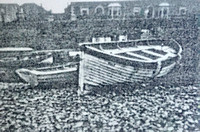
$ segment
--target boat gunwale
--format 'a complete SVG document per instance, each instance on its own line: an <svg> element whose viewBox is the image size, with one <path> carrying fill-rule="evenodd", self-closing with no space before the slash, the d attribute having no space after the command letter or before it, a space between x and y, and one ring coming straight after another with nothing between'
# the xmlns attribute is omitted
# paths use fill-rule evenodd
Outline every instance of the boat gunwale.
<svg viewBox="0 0 200 132"><path fill-rule="evenodd" d="M97 48L90 48L90 45L83 45L81 46L81 50L88 54L99 57L106 60L111 61L113 61L113 59L117 61L118 63L122 63L123 64L132 66L133 65L139 65L140 67L141 63L144 65L152 65L150 66L156 65L155 68L157 65L157 63L160 62L164 62L169 60L173 60L177 61L181 59L182 48L178 42L177 42L173 39L166 40L164 39L149 39L152 40L165 41L169 41L169 42L173 41L174 46L176 44L177 46L175 50L173 47L173 51L174 49L176 53L175 55L177 56L171 57L167 57L167 58L163 60L148 61L144 62L146 61L136 61L132 59L125 57L113 54L111 54L107 53L102 50L100 50ZM126 41L122 41L123 43L128 42L133 42L138 41L136 42L143 41L149 41L146 39L137 39L139 40ZM104 43L96 43L94 44L98 44L100 45ZM110 43L115 43L113 42L107 42ZM92 44L94 43L89 43ZM170 46L169 48L171 48Z"/></svg>
<svg viewBox="0 0 200 132"><path fill-rule="evenodd" d="M93 45L98 44L96 45L101 44L106 44L104 43L108 44L117 43L132 42L136 42L147 41L158 40L162 40L167 41L164 39L156 38L153 38L149 39L138 39L134 40L120 41L115 41L101 42L89 42L79 43L79 46L88 45Z"/></svg>
<svg viewBox="0 0 200 132"><path fill-rule="evenodd" d="M16 71L17 74L25 74L20 72L27 72L34 75L38 76L45 75L50 75L63 73L68 72L72 72L77 71L78 67L76 66L77 67L73 66L75 67L66 67L63 69L56 70L44 71L38 71L34 69L31 70L31 69L24 68L18 69Z"/></svg>

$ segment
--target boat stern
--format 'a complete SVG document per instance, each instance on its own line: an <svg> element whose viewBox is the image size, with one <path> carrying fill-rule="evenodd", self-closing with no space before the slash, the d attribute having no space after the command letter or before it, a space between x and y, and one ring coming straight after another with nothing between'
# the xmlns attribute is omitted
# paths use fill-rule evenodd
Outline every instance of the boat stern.
<svg viewBox="0 0 200 132"><path fill-rule="evenodd" d="M38 85L38 81L37 76L32 73L27 69L21 68L23 69L17 69L16 72L19 77L24 81L27 83L28 83L32 86L30 87L34 87Z"/></svg>

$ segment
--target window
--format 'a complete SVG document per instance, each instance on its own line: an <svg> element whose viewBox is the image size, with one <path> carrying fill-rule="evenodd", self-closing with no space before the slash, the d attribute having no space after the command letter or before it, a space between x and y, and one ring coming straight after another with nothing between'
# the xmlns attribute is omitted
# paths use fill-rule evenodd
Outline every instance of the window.
<svg viewBox="0 0 200 132"><path fill-rule="evenodd" d="M154 8L151 6L149 6L148 9L147 18L153 18L153 16Z"/></svg>
<svg viewBox="0 0 200 132"><path fill-rule="evenodd" d="M71 8L71 13L73 16L75 11L73 5Z"/></svg>
<svg viewBox="0 0 200 132"><path fill-rule="evenodd" d="M89 8L82 8L81 10L81 14L82 16L86 16L89 15Z"/></svg>
<svg viewBox="0 0 200 132"><path fill-rule="evenodd" d="M83 10L82 13L82 15L87 15L88 14L86 10Z"/></svg>
<svg viewBox="0 0 200 132"><path fill-rule="evenodd" d="M103 15L104 14L104 10L103 6L100 5L95 8L95 13L99 15Z"/></svg>
<svg viewBox="0 0 200 132"><path fill-rule="evenodd" d="M103 10L101 8L97 8L96 11L97 14L103 14Z"/></svg>
<svg viewBox="0 0 200 132"><path fill-rule="evenodd" d="M163 10L163 16L165 19L168 15L168 12L166 8Z"/></svg>
<svg viewBox="0 0 200 132"><path fill-rule="evenodd" d="M159 16L160 18L162 15L162 11L160 9Z"/></svg>
<svg viewBox="0 0 200 132"><path fill-rule="evenodd" d="M122 15L121 9L121 5L118 3L112 3L108 5L109 15L113 18L117 18Z"/></svg>
<svg viewBox="0 0 200 132"><path fill-rule="evenodd" d="M133 15L136 16L138 16L140 14L141 8L139 7L134 7L133 11Z"/></svg>
<svg viewBox="0 0 200 132"><path fill-rule="evenodd" d="M154 13L155 18L158 18L159 16L159 11L157 10L155 10L155 15Z"/></svg>
<svg viewBox="0 0 200 132"><path fill-rule="evenodd" d="M111 17L112 13L112 10L110 8L109 10L109 14Z"/></svg>
<svg viewBox="0 0 200 132"><path fill-rule="evenodd" d="M179 14L182 15L186 15L187 11L186 7L180 7L179 10Z"/></svg>
<svg viewBox="0 0 200 132"><path fill-rule="evenodd" d="M118 9L118 14L120 17L121 13L121 9Z"/></svg>
<svg viewBox="0 0 200 132"><path fill-rule="evenodd" d="M1 13L5 13L5 10L3 9L1 9Z"/></svg>

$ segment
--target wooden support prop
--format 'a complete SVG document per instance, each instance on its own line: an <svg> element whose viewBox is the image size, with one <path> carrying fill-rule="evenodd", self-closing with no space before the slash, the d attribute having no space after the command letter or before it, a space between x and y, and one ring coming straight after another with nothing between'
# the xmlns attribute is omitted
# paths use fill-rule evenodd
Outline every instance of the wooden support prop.
<svg viewBox="0 0 200 132"><path fill-rule="evenodd" d="M79 80L78 84L79 82L78 91L78 95L81 95L84 91L84 63L85 59L84 56L84 51L82 51L80 55L80 60L78 72L80 73L78 73L79 75L79 76L78 82Z"/></svg>

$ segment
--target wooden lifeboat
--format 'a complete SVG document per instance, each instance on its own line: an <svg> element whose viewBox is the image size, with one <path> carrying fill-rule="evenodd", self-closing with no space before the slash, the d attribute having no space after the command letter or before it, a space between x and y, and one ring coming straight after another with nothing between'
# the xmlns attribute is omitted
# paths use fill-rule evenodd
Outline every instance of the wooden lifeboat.
<svg viewBox="0 0 200 132"><path fill-rule="evenodd" d="M84 90L84 86L87 85L97 86L106 85L111 85L121 83L144 82L151 79L160 77L164 76L170 72L175 67L176 63L180 60L181 56L182 49L178 42L174 40L152 39L141 39L139 40L115 41L109 42L81 43L80 45L82 50L81 55L81 60L79 70L79 82L80 90Z"/></svg>

